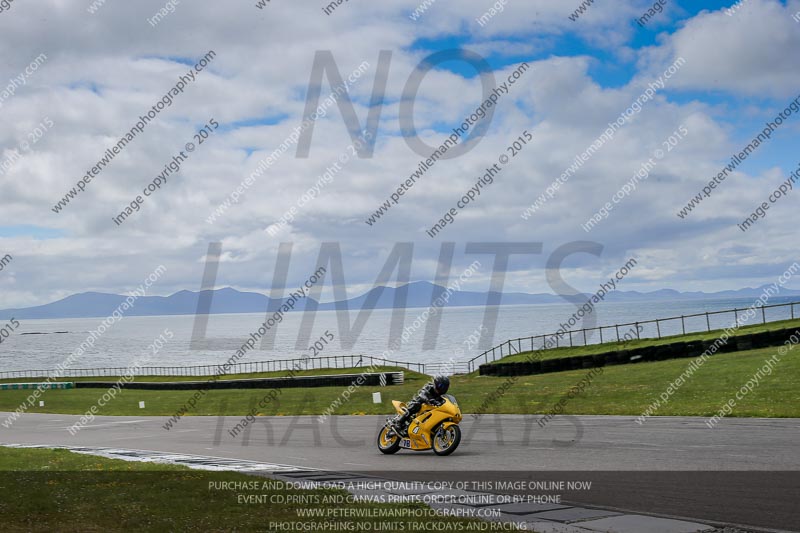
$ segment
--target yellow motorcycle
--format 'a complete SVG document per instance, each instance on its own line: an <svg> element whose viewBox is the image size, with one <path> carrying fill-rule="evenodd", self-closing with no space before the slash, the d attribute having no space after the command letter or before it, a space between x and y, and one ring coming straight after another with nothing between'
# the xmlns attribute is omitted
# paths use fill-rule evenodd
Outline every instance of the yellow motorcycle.
<svg viewBox="0 0 800 533"><path fill-rule="evenodd" d="M380 431L377 440L377 444L380 451L385 454L394 454L401 448L416 451L423 451L432 449L436 455L444 456L453 453L460 443L461 437L461 431L458 425L462 419L462 414L454 396L444 395L440 404L436 405L424 404L417 415L409 424L404 434L400 434L389 421ZM392 403L398 414L403 414L406 404L393 399Z"/></svg>

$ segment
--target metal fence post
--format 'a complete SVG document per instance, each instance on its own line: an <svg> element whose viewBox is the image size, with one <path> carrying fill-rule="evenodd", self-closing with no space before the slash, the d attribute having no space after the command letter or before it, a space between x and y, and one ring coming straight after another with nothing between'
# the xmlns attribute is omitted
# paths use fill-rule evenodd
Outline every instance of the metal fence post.
<svg viewBox="0 0 800 533"><path fill-rule="evenodd" d="M762 305L761 309L762 313L762 323L765 324L766 324L765 309L766 308Z"/></svg>
<svg viewBox="0 0 800 533"><path fill-rule="evenodd" d="M656 322L657 330L657 335L659 339L661 339L661 335L660 328L659 320L658 319L654 322Z"/></svg>
<svg viewBox="0 0 800 533"><path fill-rule="evenodd" d="M707 312L705 313L707 325L707 331L709 332L711 331L710 326L709 313Z"/></svg>

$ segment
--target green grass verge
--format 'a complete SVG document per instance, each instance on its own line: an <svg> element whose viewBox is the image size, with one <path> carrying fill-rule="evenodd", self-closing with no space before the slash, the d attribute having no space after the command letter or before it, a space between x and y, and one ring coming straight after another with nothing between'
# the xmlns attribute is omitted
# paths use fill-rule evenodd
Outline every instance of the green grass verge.
<svg viewBox="0 0 800 533"><path fill-rule="evenodd" d="M587 346L562 347L549 349L537 356L537 360L549 360L577 356L590 355L624 349L632 350L638 348L682 342L689 342L707 340L714 340L720 337L724 330L719 329L708 332L691 333L684 335L665 336L659 339L648 339L634 340L627 342L610 342L599 344L591 344ZM771 322L741 327L737 330L737 334L749 334L795 327L800 327L800 319ZM530 349L517 354L503 357L494 361L489 361L488 364L523 362L527 361L526 354L533 353ZM478 365L484 364L481 360L477 360ZM525 346L525 341L523 341L523 349ZM565 337L566 343L569 340ZM513 342L512 346L516 347Z"/></svg>
<svg viewBox="0 0 800 533"><path fill-rule="evenodd" d="M563 414L613 415L639 415L666 390L668 386L682 374L693 359L677 359L665 361L603 367L603 374L596 375L582 394L570 399L566 404ZM710 416L716 414L727 401L778 351L778 347L715 355L707 360L670 398L655 414L677 416ZM800 360L797 352L790 352L781 359L771 375L761 380L760 386L739 401L731 416L746 417L800 417L800 390L796 385L800 380ZM490 412L527 414L547 412L591 370L580 370L520 377L507 393L491 406ZM486 391L477 389L487 378L467 376L464 380L463 392L456 391L459 402L471 406L479 405L487 395ZM507 378L492 378L492 391Z"/></svg>
<svg viewBox="0 0 800 533"><path fill-rule="evenodd" d="M692 359L676 359L665 361L609 366L596 376L584 393L567 402L564 414L589 414L640 415L685 369ZM778 349L778 347L714 355L671 398L669 402L658 411L657 415L713 415ZM783 357L773 374L763 380L759 387L739 402L732 416L769 417L800 417L800 363L794 350ZM489 405L488 413L534 414L547 412L574 386L585 376L588 369L520 377L501 399ZM172 415L191 397L192 391L159 391L125 390L99 411L100 415ZM428 379L420 374L406 373L406 384L399 386L358 388L335 414L388 414L392 412L390 399L408 400ZM320 415L344 392L342 387L321 387L308 389L283 389L277 401L260 410L262 415ZM267 391L263 389L251 390L210 390L189 415L244 415ZM458 399L464 413L476 412L488 396L497 390L507 377L453 376L450 390ZM46 407L32 407L29 412L82 414L97 401L103 389L47 390L42 396ZM13 411L24 401L30 391L0 391L0 410ZM372 392L382 391L383 404L372 404ZM138 400L146 400L146 409L138 409Z"/></svg>
<svg viewBox="0 0 800 533"><path fill-rule="evenodd" d="M364 531L366 524L385 523L393 524L384 531L413 531L413 525L432 520L453 525L452 531L465 530L476 521L437 516L432 518L430 508L420 503L357 503L346 499L349 493L342 490L299 490L279 481L236 473L193 470L182 466L112 460L60 450L0 448L0 511L3 531L49 532L168 531L273 531L278 529L269 523L308 524L314 522L321 525L316 531L325 531L324 523L353 524L351 531ZM299 516L298 510L310 507L324 511L340 509L367 510L383 516L376 518L346 517L307 518ZM222 490L222 482L258 482L257 489ZM272 496L303 497L305 502L279 503L270 501ZM240 496L258 496L267 495L266 501L241 502ZM391 513L401 513L399 518L386 517ZM423 517L412 516L419 512L430 514Z"/></svg>

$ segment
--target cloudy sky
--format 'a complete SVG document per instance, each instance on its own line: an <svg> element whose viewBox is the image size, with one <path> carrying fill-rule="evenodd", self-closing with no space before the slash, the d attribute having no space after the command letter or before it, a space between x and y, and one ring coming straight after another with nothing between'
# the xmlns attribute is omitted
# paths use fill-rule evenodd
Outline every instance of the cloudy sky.
<svg viewBox="0 0 800 533"><path fill-rule="evenodd" d="M792 116L683 220L676 213L800 92L800 1L746 0L733 12L730 2L667 0L665 10L641 26L635 22L654 2L636 0L598 1L573 21L579 0L507 0L503 11L477 22L495 4L490 0L438 0L413 20L419 0L385 2L349 1L325 15L322 1L271 0L260 10L255 1L230 3L182 0L155 25L150 23L165 1L17 0L0 10L0 154L3 210L0 222L0 255L14 258L0 273L3 308L41 304L81 291L127 292L137 286L160 263L169 269L152 291L160 295L200 287L206 249L212 240L224 243L217 285L268 292L280 242L294 242L289 276L291 284L302 282L313 269L322 242L340 242L348 288L354 295L371 286L396 242L414 242L413 280L433 280L441 242L456 242L455 275L477 258L486 267L470 280L470 289L487 290L492 258L464 253L468 242L541 242L542 254L512 258L506 290L550 293L543 268L554 250L569 242L592 240L604 245L602 255L574 254L564 263L563 276L573 285L590 293L631 256L640 263L625 281L625 290L723 290L770 283L797 259L796 192L781 199L746 234L736 227L798 167L797 143L800 117ZM439 162L372 227L365 221L416 168L421 158L406 141L400 118L407 80L430 54L451 48L482 55L500 84L524 61L531 66L501 99L481 141L465 155ZM292 145L212 224L207 218L302 122L308 92L329 95L332 88L326 74L320 88L309 87L317 52L329 50L342 77L368 64L347 93L363 129L371 107L381 106L372 158L349 157L339 173L278 232L267 232L353 143L336 104L315 124L308 157L299 159ZM413 107L416 130L429 145L438 144L482 103L482 77L467 62L455 60L436 65L423 79ZM58 214L52 208L132 126L212 49L216 55L206 68ZM680 57L685 60L670 79L531 217L520 216L583 151ZM526 130L533 138L436 239L425 233ZM112 221L212 119L220 125L131 217L119 226ZM580 227L661 148L665 152L647 177L589 233ZM386 75L385 93L375 100L375 79ZM391 51L391 61L379 61L380 51Z"/></svg>

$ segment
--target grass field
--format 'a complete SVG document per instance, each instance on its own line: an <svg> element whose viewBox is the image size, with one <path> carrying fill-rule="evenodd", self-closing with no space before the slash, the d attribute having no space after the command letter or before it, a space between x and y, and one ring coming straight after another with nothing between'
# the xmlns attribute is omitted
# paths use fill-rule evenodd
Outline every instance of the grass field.
<svg viewBox="0 0 800 533"><path fill-rule="evenodd" d="M630 350L643 347L661 345L679 342L689 342L707 340L714 340L720 337L724 330L713 330L709 332L690 333L685 335L666 336L659 339L649 339L633 340L626 342L611 342L600 344L591 344L587 346L560 347L546 350L537 356L537 360L546 360L557 359L575 356L590 355L624 349ZM794 319L740 327L735 334L749 334L795 327L800 328L800 319ZM532 353L531 349L520 353L504 357L495 361L489 361L489 364L520 362L526 361L526 354ZM483 364L481 359L476 363ZM523 350L526 344L523 340ZM511 345L516 347L515 342ZM566 342L562 339L560 343Z"/></svg>
<svg viewBox="0 0 800 533"><path fill-rule="evenodd" d="M3 531L47 532L168 531L274 531L279 529L269 523L307 524L315 522L321 525L327 522L355 525L350 531L362 531L365 524L386 523L393 525L382 531L407 531L422 521L466 525L475 521L436 516L431 518L432 510L421 503L358 503L345 499L349 493L341 490L300 490L275 480L230 472L215 472L192 470L182 466L113 460L58 450L0 448L0 511ZM321 509L325 512L336 509L365 510L378 514L377 518L300 517L298 511L305 508ZM223 482L257 482L259 487L234 490L221 488ZM253 501L241 501L240 496L267 496ZM284 503L271 501L273 496L285 498ZM389 517L391 513L400 513L400 518ZM413 516L424 512L427 516Z"/></svg>
<svg viewBox="0 0 800 533"><path fill-rule="evenodd" d="M588 414L639 415L685 370L691 358L605 367L601 375L596 375L588 388L565 405L564 414ZM712 416L778 349L778 347L714 355L671 398L656 414ZM784 356L772 375L763 380L759 387L740 401L731 416L770 417L800 417L800 348ZM526 414L546 412L586 375L589 370L572 371L519 377L514 385L499 399L489 405L488 413L509 413ZM125 390L99 411L99 415L172 415L192 396L192 391L159 391ZM398 387L359 387L335 414L388 414L392 412L390 399L407 400L425 383L427 376L406 371L406 383ZM309 389L283 389L277 401L269 404L261 411L260 415L321 415L344 390L340 387L321 387ZM258 390L211 390L189 415L244 415L268 391ZM468 414L477 411L486 398L505 382L505 377L453 376L450 392L456 396L463 411ZM46 407L32 407L29 412L82 414L97 401L103 389L47 390L42 396ZM0 391L0 410L12 411L20 405L31 391ZM383 404L372 404L372 392L382 391ZM146 401L146 409L138 409L139 400Z"/></svg>

